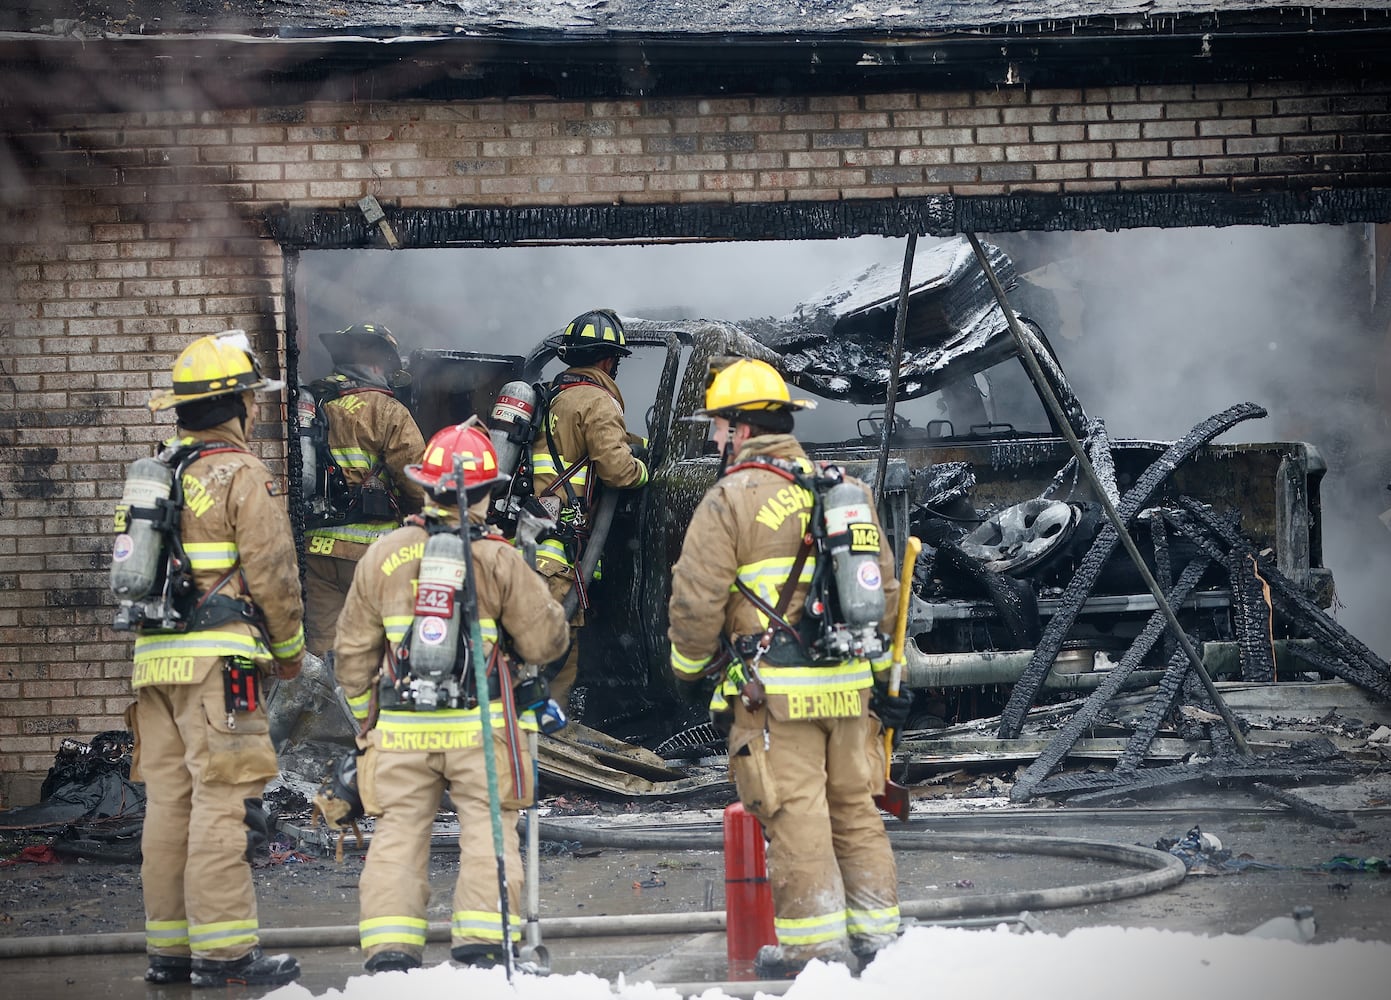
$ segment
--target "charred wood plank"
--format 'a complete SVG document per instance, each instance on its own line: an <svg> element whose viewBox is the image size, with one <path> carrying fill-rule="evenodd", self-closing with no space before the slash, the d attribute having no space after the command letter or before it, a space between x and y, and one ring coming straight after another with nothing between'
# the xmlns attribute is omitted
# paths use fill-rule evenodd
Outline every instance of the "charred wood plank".
<svg viewBox="0 0 1391 1000"><path fill-rule="evenodd" d="M1092 725L1100 711L1121 688L1127 678L1148 654L1168 624L1161 611L1152 614L1144 627L1120 661L1063 726L1047 748L1024 772L1016 781L1010 793L1011 801L1021 802L1030 798L1036 785L1061 763L1083 732ZM1172 604L1180 605L1211 564L1206 557L1196 559L1187 566L1167 597Z"/></svg>
<svg viewBox="0 0 1391 1000"><path fill-rule="evenodd" d="M1204 710L1209 718L1201 724L1212 744L1214 754L1219 758L1231 758L1237 756L1237 748L1229 732L1223 727L1212 725L1212 721L1220 721L1220 717L1216 714L1214 706L1208 694L1190 671L1184 680L1184 690L1188 703Z"/></svg>
<svg viewBox="0 0 1391 1000"><path fill-rule="evenodd" d="M1064 798L1073 803L1102 801L1122 795L1139 793L1201 780L1202 772L1198 765L1184 763L1148 769L1128 774L1108 773L1054 775L1039 784L1035 790L1035 795Z"/></svg>
<svg viewBox="0 0 1391 1000"><path fill-rule="evenodd" d="M1150 529L1151 543L1155 561L1155 578L1162 588L1167 592L1172 585L1173 574L1169 543L1168 526L1161 509L1152 509L1149 513L1148 520ZM1172 635L1166 632L1163 638L1163 659L1166 664L1172 660L1175 651L1179 648Z"/></svg>
<svg viewBox="0 0 1391 1000"><path fill-rule="evenodd" d="M1292 811L1318 825L1333 829L1355 829L1358 823L1349 816L1328 809L1303 797L1261 781L1250 782L1249 791L1289 807ZM1230 783L1214 776L1210 783L1215 787L1228 787Z"/></svg>
<svg viewBox="0 0 1391 1000"><path fill-rule="evenodd" d="M1114 552L1121 539L1114 526L1108 523L1102 528L1064 592L1057 612L1051 617L1033 657L1014 687L1001 717L1000 736L1005 739L1019 736L1025 716L1099 576L1104 565ZM1178 465L1208 442L1242 421L1266 416L1267 410L1250 402L1235 405L1195 426L1183 439L1170 445L1125 494L1116 509L1123 523L1129 524L1148 503Z"/></svg>
<svg viewBox="0 0 1391 1000"><path fill-rule="evenodd" d="M1114 504L1119 504L1120 496L1116 481L1116 471L1108 433L1103 418L1089 418L1087 422L1088 434L1085 443L1085 450L1100 483Z"/></svg>
<svg viewBox="0 0 1391 1000"><path fill-rule="evenodd" d="M1268 586L1261 575L1253 555L1232 550L1225 561L1228 570L1233 600L1232 610L1241 665L1241 679L1261 683L1276 681L1273 623L1273 608Z"/></svg>
<svg viewBox="0 0 1391 1000"><path fill-rule="evenodd" d="M1184 763L1144 769L1128 773L1121 772L1053 775L1038 785L1035 795L1064 798L1074 804L1099 802L1125 795L1133 795L1191 783L1219 780L1229 782L1290 782L1345 781L1358 775L1358 768L1327 739L1312 739L1285 750L1254 757L1237 756L1200 763Z"/></svg>
<svg viewBox="0 0 1391 1000"><path fill-rule="evenodd" d="M1350 669L1347 663L1338 658L1327 655L1318 650L1305 647L1292 646L1291 651L1296 658L1323 673L1334 675L1343 678L1346 671Z"/></svg>
<svg viewBox="0 0 1391 1000"><path fill-rule="evenodd" d="M1115 767L1117 773L1133 772L1143 761L1164 720L1173 712L1192 666L1184 650L1177 649L1169 654L1167 668L1124 750Z"/></svg>
<svg viewBox="0 0 1391 1000"><path fill-rule="evenodd" d="M1383 698L1391 698L1391 666L1329 616L1234 529L1225 524L1209 506L1189 497L1180 497L1179 503L1188 518L1175 517L1175 525L1207 551L1212 544L1204 545L1204 535L1216 540L1229 551L1236 551L1252 557L1262 576L1268 584L1273 602L1283 615L1329 650L1334 656L1323 660L1330 672Z"/></svg>

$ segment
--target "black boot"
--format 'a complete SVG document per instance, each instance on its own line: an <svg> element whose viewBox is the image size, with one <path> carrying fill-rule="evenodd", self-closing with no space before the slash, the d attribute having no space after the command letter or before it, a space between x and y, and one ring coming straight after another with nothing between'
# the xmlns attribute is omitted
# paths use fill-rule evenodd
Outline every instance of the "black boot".
<svg viewBox="0 0 1391 1000"><path fill-rule="evenodd" d="M796 977L806 966L808 960L789 956L781 945L765 945L760 947L755 959L754 967L757 975L764 979L791 979Z"/></svg>
<svg viewBox="0 0 1391 1000"><path fill-rule="evenodd" d="M144 977L146 982L161 985L188 982L191 974L192 960L190 956L149 955L147 968Z"/></svg>
<svg viewBox="0 0 1391 1000"><path fill-rule="evenodd" d="M231 960L193 959L190 981L194 987L212 987L232 985L259 985L276 986L286 984L299 978L301 970L295 958L287 954L266 956L258 945L241 958Z"/></svg>
<svg viewBox="0 0 1391 1000"><path fill-rule="evenodd" d="M766 979L794 979L811 960L818 959L824 962L845 964L853 970L858 968L854 956L846 948L831 953L807 956L791 955L780 945L763 945L755 957L754 967L757 974Z"/></svg>
<svg viewBox="0 0 1391 1000"><path fill-rule="evenodd" d="M480 968L488 968L503 965L504 957L501 945L485 945L475 944L454 946L451 950L451 959L460 964ZM533 975L544 976L548 972L535 963L519 960L515 948L512 953L512 967L514 971Z"/></svg>
<svg viewBox="0 0 1391 1000"><path fill-rule="evenodd" d="M369 973L393 971L404 971L415 968L420 967L421 961L419 957L402 951L392 950L384 950L371 955L364 963L364 970Z"/></svg>
<svg viewBox="0 0 1391 1000"><path fill-rule="evenodd" d="M851 951L859 966L860 973L872 962L880 951L895 941L902 935L904 929L902 925L898 930L890 934L878 935L871 937L850 937L850 944Z"/></svg>

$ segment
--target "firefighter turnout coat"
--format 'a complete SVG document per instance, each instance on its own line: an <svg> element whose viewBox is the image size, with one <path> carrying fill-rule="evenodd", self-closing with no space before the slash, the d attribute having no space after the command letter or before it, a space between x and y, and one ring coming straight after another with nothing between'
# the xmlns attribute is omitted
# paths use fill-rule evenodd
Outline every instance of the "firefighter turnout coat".
<svg viewBox="0 0 1391 1000"><path fill-rule="evenodd" d="M136 636L132 682L136 700L126 719L137 740L131 778L146 783L147 808L142 837L142 870L147 950L150 954L224 960L240 958L258 944L257 909L249 861L253 849L266 841L267 825L260 798L267 781L279 773L264 709L257 703L252 711L230 711L224 691L224 665L233 657L264 672L296 673L303 654L302 609L293 536L283 500L274 495L270 472L247 448L241 425L236 419L205 431L188 432L184 440L208 442L209 450L186 467L182 480L184 499L179 528L198 592L254 602L261 610L263 629L242 618L177 634L143 629Z"/></svg>
<svg viewBox="0 0 1391 1000"><path fill-rule="evenodd" d="M767 695L765 703L750 710L738 697L746 668L736 657L713 695L711 710L733 718L728 743L731 770L743 805L764 824L770 843L768 859L778 941L790 959L842 955L849 944L859 951L875 951L895 936L899 923L895 861L873 796L882 791L885 768L880 725L867 709L874 676L890 664L856 660L814 666L762 663L757 668ZM775 608L784 587L795 587L785 617L796 623L811 579L814 555L808 557L797 581L789 581L813 509L811 493L772 470L755 466L726 473L706 494L694 514L673 572L669 611L672 670L679 681L695 681L718 652L720 637L762 636L768 619L733 585L739 579ZM793 461L809 472L812 467L799 443L790 435L761 435L748 440L733 464L761 455ZM880 565L888 613L879 628L890 634L897 612L897 586L892 554L881 532Z"/></svg>
<svg viewBox="0 0 1391 1000"><path fill-rule="evenodd" d="M648 466L633 455L630 446L636 439L626 431L624 401L615 381L601 368L575 367L565 370L552 384L555 390L547 411L548 434L544 427L533 442L532 463L534 491L537 497L556 497L564 507L569 495L557 478L577 464L579 469L567 480L570 489L577 497L586 498L595 478L604 485L620 489L644 487L648 480ZM570 566L571 556L557 540L546 540L537 549L538 562L542 562L542 572L550 576L544 563L558 564L562 571Z"/></svg>
<svg viewBox="0 0 1391 1000"><path fill-rule="evenodd" d="M375 517L347 524L314 527L305 531L308 649L320 655L333 646L334 627L352 578L354 565L371 543L396 527L404 517L420 511L426 499L422 488L403 473L406 465L420 462L425 442L409 410L386 389L366 386L345 392L323 404L328 421L329 450L350 489L367 488L381 491L392 499L399 511L400 518Z"/></svg>
<svg viewBox="0 0 1391 1000"><path fill-rule="evenodd" d="M379 817L360 881L360 940L365 958L389 949L421 957L426 940L429 842L442 791L448 790L458 813L461 862L453 896L451 945L501 946L502 927L495 870L480 714L476 708L423 711L383 709L361 742L366 750L358 764L358 789L366 812ZM389 643L395 649L413 621L415 583L428 532L413 524L394 530L371 545L360 560L337 629L334 670L356 718L367 720ZM500 536L487 536L471 543L481 635L488 655L500 638L526 663L542 663L562 655L568 638L563 610L517 549ZM501 698L489 702L493 730L489 745L496 759L508 875L510 936L514 944L521 932L520 887L523 881L517 826L518 812L533 801L533 767L523 732L537 728L532 712L508 723ZM426 515L457 526L455 510L431 506ZM487 500L469 512L474 523L481 523Z"/></svg>
<svg viewBox="0 0 1391 1000"><path fill-rule="evenodd" d="M624 419L624 400L615 381L602 369L586 366L569 368L553 381L554 392L546 415L547 427L538 432L532 446L533 492L554 510L568 505L569 494L559 478L576 465L577 470L565 480L576 498L587 498L597 484L619 489L638 488L647 484L649 471L644 461L634 456L629 444L641 442L627 431ZM539 543L536 554L538 571L547 579L553 597L563 601L574 583L574 564L579 554L558 539L550 538ZM550 680L552 696L564 708L578 673L578 644L573 641L563 666ZM577 611L572 621L576 630L584 623L583 610Z"/></svg>

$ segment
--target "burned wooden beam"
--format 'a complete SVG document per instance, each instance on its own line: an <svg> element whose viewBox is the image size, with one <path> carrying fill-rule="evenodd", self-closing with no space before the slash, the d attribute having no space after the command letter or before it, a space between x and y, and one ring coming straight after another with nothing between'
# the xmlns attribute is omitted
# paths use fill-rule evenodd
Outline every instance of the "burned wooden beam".
<svg viewBox="0 0 1391 1000"><path fill-rule="evenodd" d="M1242 680L1256 682L1274 682L1276 678L1273 625L1273 607L1268 586L1261 575L1254 556L1247 553L1231 551L1226 561L1231 584L1233 621L1240 650Z"/></svg>
<svg viewBox="0 0 1391 1000"><path fill-rule="evenodd" d="M1219 780L1229 783L1343 781L1356 777L1360 770L1326 739L1313 739L1284 751L1252 757L1233 757L1200 763L1188 763L1145 769L1130 773L1082 774L1054 775L1039 784L1035 794L1068 799L1070 804L1096 803L1185 785Z"/></svg>
<svg viewBox="0 0 1391 1000"><path fill-rule="evenodd" d="M1237 552L1250 557L1269 586L1272 601L1292 624L1306 632L1334 655L1321 659L1323 666L1335 675L1384 698L1391 698L1391 666L1324 612L1293 582L1231 527L1223 522L1209 506L1189 497L1179 497L1182 514L1173 519L1174 525L1206 551L1224 559L1223 549ZM1301 657L1308 659L1310 654L1301 651Z"/></svg>
<svg viewBox="0 0 1391 1000"><path fill-rule="evenodd" d="M1254 781L1245 790L1262 797L1270 799L1288 807L1295 813L1317 825L1333 829L1354 829L1357 825L1356 821L1346 815L1330 810L1294 793L1279 788L1266 782ZM1208 781L1213 787L1222 788L1231 787L1232 783L1213 775Z"/></svg>
<svg viewBox="0 0 1391 1000"><path fill-rule="evenodd" d="M1011 801L1020 802L1031 798L1038 783L1060 765L1083 732L1093 724L1099 712L1121 688L1127 678L1149 652L1168 624L1163 613L1155 612L1119 662L1101 684L1063 726L1048 748L1033 762L1015 782L1010 795ZM1205 558L1198 558L1188 565L1167 596L1172 604L1180 604L1206 571L1211 562Z"/></svg>
<svg viewBox="0 0 1391 1000"><path fill-rule="evenodd" d="M1166 670L1153 696L1149 701L1143 714L1114 769L1119 775L1135 771L1143 761L1161 725L1174 709L1191 665L1183 651L1176 649L1169 653Z"/></svg>
<svg viewBox="0 0 1391 1000"><path fill-rule="evenodd" d="M1019 735L1025 717L1087 598L1095 586L1103 568L1120 542L1119 533L1108 523L1100 532L1065 589L1059 608L1050 619L1030 664L1015 685L1001 717L1000 736L1009 739ZM1240 403L1198 424L1181 440L1170 445L1123 496L1116 510L1127 524L1146 506L1178 465L1211 440L1242 421L1266 416L1266 410L1253 403Z"/></svg>

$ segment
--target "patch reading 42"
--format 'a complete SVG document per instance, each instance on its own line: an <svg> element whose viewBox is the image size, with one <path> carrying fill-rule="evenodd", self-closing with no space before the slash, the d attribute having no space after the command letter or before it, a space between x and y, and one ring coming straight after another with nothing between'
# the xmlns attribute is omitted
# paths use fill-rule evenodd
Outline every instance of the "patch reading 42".
<svg viewBox="0 0 1391 1000"><path fill-rule="evenodd" d="M436 615L448 618L454 614L455 589L445 584L421 582L417 588L414 611L415 615Z"/></svg>

